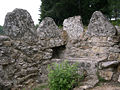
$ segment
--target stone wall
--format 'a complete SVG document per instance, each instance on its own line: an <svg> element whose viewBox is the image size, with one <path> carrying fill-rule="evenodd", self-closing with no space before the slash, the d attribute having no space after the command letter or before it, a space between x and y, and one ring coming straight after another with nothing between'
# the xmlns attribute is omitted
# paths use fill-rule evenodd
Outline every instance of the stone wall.
<svg viewBox="0 0 120 90"><path fill-rule="evenodd" d="M82 23L78 23L77 21L81 22L78 15L77 20L73 25L73 21L75 20L74 17L71 17L65 20L63 24L63 28L66 32L67 30L68 35L73 34L74 34L72 37L74 38L68 37L68 42L66 46L65 54L65 58L68 58L68 62L71 58L73 62L77 62L82 66L81 64L83 64L82 70L81 68L80 71L84 70L87 71L87 75L86 79L87 79L85 83L84 84L87 88L92 87L99 81L100 77L101 77L106 80L111 81L109 80L113 80L113 82L118 82L119 80L120 74L119 69L120 63L119 59L120 53L120 39L119 32L107 19L100 11L95 11L97 12L94 12L90 20L90 22L87 30L83 29ZM80 36L75 39L74 37L77 37L74 35L79 35ZM68 22L69 23L68 27L67 27L66 23ZM69 25L72 24L72 29ZM89 68L86 67L88 63L89 67ZM74 33L70 31L74 30ZM81 33L78 33L78 29L79 31ZM72 18L74 20L71 20ZM81 28L78 27L81 26ZM71 24L70 22L71 21ZM77 58L77 61L76 60Z"/></svg>
<svg viewBox="0 0 120 90"><path fill-rule="evenodd" d="M72 28L68 26L69 27L65 28L64 27L66 27L66 21L71 21L71 19L75 20L73 17L69 18L68 19L64 21L63 26L63 29L67 31L69 36L69 34L75 34L72 36L73 38L69 38L68 42L66 46L66 57L78 58L85 57L92 57L103 58L103 57L107 60L115 60L119 59L119 50L120 52L119 45L120 36L118 34L117 36L117 31L115 27L109 22L101 12L97 11L95 12L94 12L90 20L90 22L88 26L88 29L83 31L83 28L82 23L75 22L74 25L72 22L68 24L72 24L73 25ZM74 37L76 37L77 34L79 34L79 37L76 38L78 39L74 39ZM80 20L79 17L76 17L78 21L79 19ZM70 32L73 30L74 30L74 33ZM81 31L78 33L77 29L78 30ZM81 26L81 28L78 27Z"/></svg>
<svg viewBox="0 0 120 90"><path fill-rule="evenodd" d="M0 36L0 85L2 90L8 89L12 87L17 88L21 88L27 86L31 86L36 82L45 82L46 75L47 75L44 69L44 62L49 61L53 56L53 50L52 48L64 45L66 44L66 38L65 36L67 35L65 31L61 30L59 30L53 19L49 18L46 18L42 21L37 30L35 30L34 25L34 23L30 15L26 10L20 9L16 9L11 12L9 12L6 16L4 25L4 29L6 36Z"/></svg>
<svg viewBox="0 0 120 90"><path fill-rule="evenodd" d="M94 12L90 20L90 22L86 31L83 27L83 25L80 16L77 16L71 17L67 19L63 22L63 29L59 29L52 18L48 17L47 17L40 23L39 27L35 31L34 23L30 15L26 10L20 9L16 9L11 12L9 12L6 16L4 26L4 30L6 35L2 36L0 36L0 89L4 90L8 90L10 88L16 88L31 87L36 83L41 83L46 82L47 78L47 65L52 63L53 62L62 61L65 59L73 63L78 62L79 64L79 70L82 71L86 71L87 75L86 80L86 82L84 82L84 85L88 85L88 87L93 87L97 82L98 84L99 80L97 73L106 80L120 81L120 75L119 77L120 71L120 52L119 43L120 37L117 30L107 19L102 13L98 11Z"/></svg>

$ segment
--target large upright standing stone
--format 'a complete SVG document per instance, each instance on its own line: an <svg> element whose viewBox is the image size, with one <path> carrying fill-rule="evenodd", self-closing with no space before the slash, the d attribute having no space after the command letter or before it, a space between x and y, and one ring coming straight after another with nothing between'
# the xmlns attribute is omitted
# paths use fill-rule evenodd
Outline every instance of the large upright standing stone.
<svg viewBox="0 0 120 90"><path fill-rule="evenodd" d="M4 28L5 34L12 38L12 39L17 40L22 40L26 41L30 40L28 41L34 40L35 36L35 30L34 23L31 17L31 16L27 10L21 9L15 9L11 12L7 13L6 18L5 16Z"/></svg>
<svg viewBox="0 0 120 90"><path fill-rule="evenodd" d="M116 28L112 25L106 17L99 11L95 11L92 16L90 20L90 22L88 26L88 30L86 32L86 36L90 37L86 40L89 40L86 42L90 43L91 47L91 50L89 50L90 52L89 56L92 57L103 58L104 56L104 59L109 60L117 60L120 51L118 43L119 41L119 36L118 36Z"/></svg>
<svg viewBox="0 0 120 90"><path fill-rule="evenodd" d="M63 30L67 31L69 38L70 39L76 39L80 38L80 37L83 33L83 25L81 20L81 16L73 16L75 17L71 17L69 18L64 20L63 25Z"/></svg>
<svg viewBox="0 0 120 90"><path fill-rule="evenodd" d="M41 44L45 47L54 47L58 46L65 45L67 37L67 33L61 29L59 29L57 25L55 23L53 19L49 17L47 17L44 19L43 20L40 24L37 30L37 36L38 34L40 44Z"/></svg>
<svg viewBox="0 0 120 90"><path fill-rule="evenodd" d="M90 20L90 22L88 26L87 35L94 36L114 36L116 33L116 29L115 28L107 19L100 11L95 11L97 12L94 12Z"/></svg>
<svg viewBox="0 0 120 90"><path fill-rule="evenodd" d="M77 46L80 46L81 43L80 42L81 38L82 40L84 30L83 27L82 21L81 20L81 16L73 16L75 17L71 17L69 18L64 20L63 25L63 30L65 30L68 34L68 42L66 46L65 55L64 53L65 58L72 58L70 57L75 58L76 58L80 57L80 53L79 52L80 48Z"/></svg>

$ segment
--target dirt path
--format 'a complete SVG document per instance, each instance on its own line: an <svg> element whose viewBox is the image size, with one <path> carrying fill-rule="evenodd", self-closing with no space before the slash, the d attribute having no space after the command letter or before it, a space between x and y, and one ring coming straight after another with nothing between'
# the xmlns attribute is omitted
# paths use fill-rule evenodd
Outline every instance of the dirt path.
<svg viewBox="0 0 120 90"><path fill-rule="evenodd" d="M98 86L92 89L89 90L120 90L120 87L116 86L113 86L105 85L103 86Z"/></svg>
<svg viewBox="0 0 120 90"><path fill-rule="evenodd" d="M87 89L87 90L120 90L120 83L110 82L109 83L100 83L99 86L97 86L91 89ZM42 84L38 86L38 88L35 89L35 90L50 90L50 89L48 89L48 85L47 84ZM80 88L74 88L73 90L84 90L84 89L80 89ZM34 89L33 89L34 90ZM85 90L86 90L86 89Z"/></svg>
<svg viewBox="0 0 120 90"><path fill-rule="evenodd" d="M110 82L106 82L104 83L99 83L99 85L91 89L87 89L88 90L120 90L120 83ZM76 88L73 90L84 90L84 89ZM86 89L85 89L85 90L86 90Z"/></svg>

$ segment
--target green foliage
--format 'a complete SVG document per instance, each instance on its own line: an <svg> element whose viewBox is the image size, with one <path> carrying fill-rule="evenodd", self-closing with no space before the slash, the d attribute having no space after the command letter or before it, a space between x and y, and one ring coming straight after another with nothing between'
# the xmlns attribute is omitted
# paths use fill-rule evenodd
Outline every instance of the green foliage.
<svg viewBox="0 0 120 90"><path fill-rule="evenodd" d="M39 26L39 24L36 24L35 27L36 30Z"/></svg>
<svg viewBox="0 0 120 90"><path fill-rule="evenodd" d="M46 17L52 17L55 21L57 25L62 25L63 20L66 18L77 15L81 15L83 19L83 23L86 24L90 23L89 22L89 20L93 12L96 11L100 10L101 11L105 14L109 16L110 13L112 9L110 8L109 7L111 2L108 0L41 0L42 2L40 9L41 14L40 15L40 20L39 18L40 22L42 20Z"/></svg>
<svg viewBox="0 0 120 90"><path fill-rule="evenodd" d="M113 21L109 21L114 25L115 27L115 25L120 26L120 20L111 20Z"/></svg>
<svg viewBox="0 0 120 90"><path fill-rule="evenodd" d="M112 12L109 14L111 14L111 18L115 18L115 20L118 20L120 17L120 0L109 0L110 4L110 6L109 6Z"/></svg>
<svg viewBox="0 0 120 90"><path fill-rule="evenodd" d="M4 27L0 26L0 35L3 35L4 33L3 28Z"/></svg>
<svg viewBox="0 0 120 90"><path fill-rule="evenodd" d="M87 25L88 24L91 17L93 13L93 12L98 11L100 11L106 15L109 15L110 10L109 9L109 4L108 0L80 0L80 15L82 16L82 20L85 25Z"/></svg>
<svg viewBox="0 0 120 90"><path fill-rule="evenodd" d="M54 63L50 66L48 66L49 73L48 74L48 78L49 86L50 90L70 90L75 86L76 86L81 79L83 79L84 74L83 76L81 76L76 72L78 71L77 64L73 64L71 65L66 61L63 62L59 64L55 63Z"/></svg>
<svg viewBox="0 0 120 90"><path fill-rule="evenodd" d="M59 29L63 29L63 26L58 26Z"/></svg>

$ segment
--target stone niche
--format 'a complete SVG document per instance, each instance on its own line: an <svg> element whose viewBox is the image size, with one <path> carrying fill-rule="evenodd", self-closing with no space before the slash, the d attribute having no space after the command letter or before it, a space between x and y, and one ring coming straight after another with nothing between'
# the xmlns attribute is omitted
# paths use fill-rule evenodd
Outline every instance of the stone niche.
<svg viewBox="0 0 120 90"><path fill-rule="evenodd" d="M66 51L66 46L65 45L61 46L52 48L53 52L52 59L61 59L65 58L64 55L65 49Z"/></svg>

